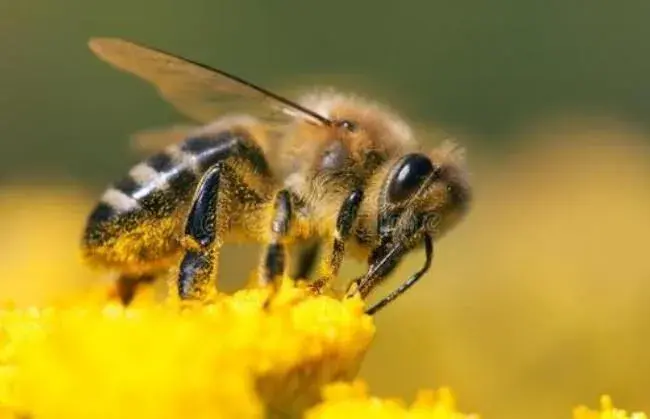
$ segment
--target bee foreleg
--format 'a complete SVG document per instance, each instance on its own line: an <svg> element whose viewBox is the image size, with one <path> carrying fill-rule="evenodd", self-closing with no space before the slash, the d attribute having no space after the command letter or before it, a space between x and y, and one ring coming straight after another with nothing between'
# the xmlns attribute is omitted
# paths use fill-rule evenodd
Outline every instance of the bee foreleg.
<svg viewBox="0 0 650 419"><path fill-rule="evenodd" d="M338 275L339 270L342 263L345 251L345 242L349 237L354 223L357 217L359 208L363 198L363 191L360 189L356 189L350 193L341 206L337 218L334 236L331 242L331 250L328 256L324 259L321 269L321 276L311 286L316 293L320 293L330 280Z"/></svg>
<svg viewBox="0 0 650 419"><path fill-rule="evenodd" d="M425 263L423 267L409 278L395 290L378 302L369 308L366 312L366 314L372 315L394 300L406 291L418 281L430 268L433 256L433 246L431 237L426 234L424 238L425 250Z"/></svg>
<svg viewBox="0 0 650 419"><path fill-rule="evenodd" d="M271 240L267 245L263 255L260 276L260 281L262 286L277 286L277 277L284 275L286 263L286 253L287 255L285 240L289 233L293 216L293 212L291 198L291 194L286 190L281 190L276 195L274 203L271 227Z"/></svg>
<svg viewBox="0 0 650 419"><path fill-rule="evenodd" d="M186 251L180 266L178 282L178 294L181 299L200 299L206 294L208 285L215 280L218 267L218 256L220 244L217 239L219 232L219 220L220 204L219 199L220 183L225 165L221 161L206 171L198 186L192 202L186 223L183 243Z"/></svg>

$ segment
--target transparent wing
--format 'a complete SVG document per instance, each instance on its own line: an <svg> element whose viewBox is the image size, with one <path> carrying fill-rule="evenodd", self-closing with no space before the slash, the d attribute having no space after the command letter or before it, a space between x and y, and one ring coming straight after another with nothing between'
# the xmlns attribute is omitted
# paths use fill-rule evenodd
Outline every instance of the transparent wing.
<svg viewBox="0 0 650 419"><path fill-rule="evenodd" d="M191 134L199 129L199 126L191 125L172 125L172 126L153 128L139 131L131 135L131 148L137 152L143 154L150 154L161 150L167 146L179 143L188 138Z"/></svg>
<svg viewBox="0 0 650 419"><path fill-rule="evenodd" d="M298 104L221 70L152 48L117 38L94 38L89 41L89 47L98 57L119 69L133 74L147 81L156 87L162 97L173 105L183 114L199 122L207 123L225 113L244 112L265 120L278 122L294 118L301 118L320 125L330 125L330 120Z"/></svg>
<svg viewBox="0 0 650 419"><path fill-rule="evenodd" d="M234 116L218 119L208 124L199 125L179 124L161 127L156 127L138 131L131 135L131 149L142 154L149 154L153 152L157 152L170 145L177 144L191 137L216 134L225 130L234 125L242 124L250 126L258 121L248 115ZM271 144L276 144L282 138L282 130L274 130L274 126L267 124L263 124L257 129L263 128L265 135L255 139L262 146L271 147Z"/></svg>

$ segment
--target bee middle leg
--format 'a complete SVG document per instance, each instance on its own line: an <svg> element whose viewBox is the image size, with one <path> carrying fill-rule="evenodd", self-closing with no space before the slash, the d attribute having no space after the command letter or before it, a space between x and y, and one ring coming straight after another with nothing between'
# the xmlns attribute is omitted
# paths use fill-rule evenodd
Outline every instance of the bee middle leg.
<svg viewBox="0 0 650 419"><path fill-rule="evenodd" d="M345 247L345 243L349 237L354 223L357 217L358 213L363 197L363 191L360 189L354 189L348 196L341 205L337 218L334 237L331 243L331 250L329 254L323 261L321 268L321 276L310 286L315 293L321 293L330 280L337 276L344 257Z"/></svg>
<svg viewBox="0 0 650 419"><path fill-rule="evenodd" d="M293 208L290 191L283 189L276 194L273 209L273 214L270 228L271 238L265 249L262 259L260 276L260 286L271 286L274 291L278 288L278 278L284 275L286 266L287 252L285 241L290 232L291 224L293 220Z"/></svg>

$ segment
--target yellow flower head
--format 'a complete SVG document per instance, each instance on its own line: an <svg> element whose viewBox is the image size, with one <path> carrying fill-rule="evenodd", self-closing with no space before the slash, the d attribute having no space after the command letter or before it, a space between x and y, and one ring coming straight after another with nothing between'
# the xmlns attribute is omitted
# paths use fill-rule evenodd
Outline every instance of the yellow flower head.
<svg viewBox="0 0 650 419"><path fill-rule="evenodd" d="M601 397L601 407L600 411L593 411L584 406L579 407L574 410L573 419L647 419L647 416L643 413L638 412L636 413L628 413L624 410L618 409L614 407L611 399L608 395Z"/></svg>
<svg viewBox="0 0 650 419"><path fill-rule="evenodd" d="M324 402L307 412L306 419L334 419L347 417L358 419L368 418L385 419L393 418L412 419L478 419L478 416L461 414L456 411L455 405L451 392L447 389L442 389L436 392L430 391L421 391L416 398L415 402L409 407L399 400L393 399L381 399L369 396L366 385L359 380L351 384L345 383L336 383L328 386L323 390Z"/></svg>
<svg viewBox="0 0 650 419"><path fill-rule="evenodd" d="M37 418L217 418L224 417L251 418L264 417L265 413L296 415L318 401L321 386L326 383L353 378L374 334L373 320L364 314L362 301L356 299L341 301L325 296L315 297L285 281L269 310L263 308L268 293L264 290L243 290L231 296L219 296L211 304L180 307L175 304L139 306L125 310L118 306L79 306L68 308L17 310L8 309L0 313L2 347L1 360L4 365L2 405Z"/></svg>

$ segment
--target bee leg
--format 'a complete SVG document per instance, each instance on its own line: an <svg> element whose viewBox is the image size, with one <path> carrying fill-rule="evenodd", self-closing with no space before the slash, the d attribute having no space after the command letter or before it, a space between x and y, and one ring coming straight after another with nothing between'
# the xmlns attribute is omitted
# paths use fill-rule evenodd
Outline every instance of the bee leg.
<svg viewBox="0 0 650 419"><path fill-rule="evenodd" d="M353 225L357 217L359 208L363 198L363 191L360 189L354 189L348 196L340 207L336 223L336 228L333 240L330 254L324 260L321 269L321 276L310 286L315 293L321 293L323 289L329 282L333 278L337 276L342 263L345 250L345 243L349 236Z"/></svg>
<svg viewBox="0 0 650 419"><path fill-rule="evenodd" d="M187 218L182 244L186 251L181 262L178 280L178 293L181 299L203 299L209 292L208 285L216 285L219 251L231 219L238 215L235 211L255 211L241 205L233 194L241 193L255 197L251 204L256 204L258 200L263 204L269 201L267 192L272 189L272 175L262 150L251 135L240 134L233 131L225 131L217 135L221 138L227 138L227 142L219 150L219 161L210 167L203 175L196 189ZM255 177L257 185L252 187L239 177L238 171L244 171L250 177ZM236 162L233 166L233 158Z"/></svg>
<svg viewBox="0 0 650 419"><path fill-rule="evenodd" d="M285 238L288 236L293 215L291 196L290 192L286 190L281 190L276 195L274 203L273 216L271 224L271 241L266 247L262 259L260 277L261 286L272 286L274 290L278 287L278 277L284 275L286 262L286 251Z"/></svg>
<svg viewBox="0 0 650 419"><path fill-rule="evenodd" d="M387 296L369 308L366 312L366 314L372 315L394 300L406 291L418 281L430 268L433 256L433 244L430 236L425 235L424 239L425 247L425 262L423 267Z"/></svg>
<svg viewBox="0 0 650 419"><path fill-rule="evenodd" d="M178 294L181 299L200 299L205 296L208 286L217 275L219 246L217 242L218 231L219 203L219 192L220 182L225 166L221 161L206 171L199 184L193 199L186 223L183 244L187 250L181 261L178 282Z"/></svg>
<svg viewBox="0 0 650 419"><path fill-rule="evenodd" d="M116 282L114 291L115 297L117 297L124 306L128 306L133 300L140 285L145 284L149 284L155 281L155 276L145 274L141 275L121 274Z"/></svg>

